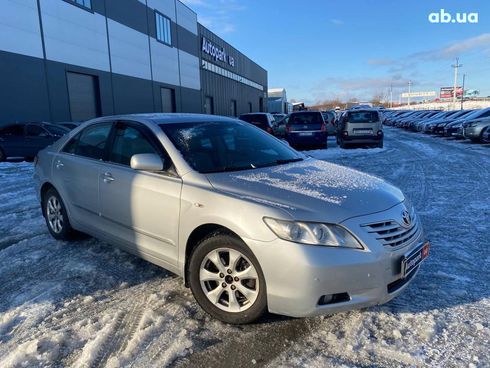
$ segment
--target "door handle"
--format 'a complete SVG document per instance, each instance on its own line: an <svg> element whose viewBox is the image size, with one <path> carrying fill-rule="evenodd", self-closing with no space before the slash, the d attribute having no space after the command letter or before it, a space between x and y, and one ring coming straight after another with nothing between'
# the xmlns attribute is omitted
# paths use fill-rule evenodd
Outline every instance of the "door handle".
<svg viewBox="0 0 490 368"><path fill-rule="evenodd" d="M115 180L111 173L107 172L103 174L103 180L104 182L109 184L110 183L114 181Z"/></svg>
<svg viewBox="0 0 490 368"><path fill-rule="evenodd" d="M64 164L59 160L58 159L55 165L57 169L62 169L60 168L64 167Z"/></svg>

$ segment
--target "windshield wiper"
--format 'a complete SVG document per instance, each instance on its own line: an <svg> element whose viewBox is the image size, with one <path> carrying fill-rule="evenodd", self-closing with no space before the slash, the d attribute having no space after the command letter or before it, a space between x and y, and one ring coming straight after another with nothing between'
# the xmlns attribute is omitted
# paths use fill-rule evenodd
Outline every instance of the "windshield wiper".
<svg viewBox="0 0 490 368"><path fill-rule="evenodd" d="M284 164L296 162L303 161L303 158L296 158L292 159L280 159L275 161L276 164Z"/></svg>

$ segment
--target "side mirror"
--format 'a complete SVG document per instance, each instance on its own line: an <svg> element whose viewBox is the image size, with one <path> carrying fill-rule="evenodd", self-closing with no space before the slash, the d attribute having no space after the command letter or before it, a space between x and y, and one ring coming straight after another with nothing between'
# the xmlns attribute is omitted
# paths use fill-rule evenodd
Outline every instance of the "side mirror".
<svg viewBox="0 0 490 368"><path fill-rule="evenodd" d="M150 154L136 154L131 157L130 163L130 167L135 170L152 171L159 171L163 170L164 166L164 162L161 157L155 154L148 153Z"/></svg>

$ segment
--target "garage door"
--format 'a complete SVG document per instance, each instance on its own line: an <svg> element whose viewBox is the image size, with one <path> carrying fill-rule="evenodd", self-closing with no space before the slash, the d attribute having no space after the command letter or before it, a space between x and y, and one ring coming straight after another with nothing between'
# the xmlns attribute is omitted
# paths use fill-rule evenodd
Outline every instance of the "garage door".
<svg viewBox="0 0 490 368"><path fill-rule="evenodd" d="M95 117L100 116L98 82L97 77L90 75L68 72L67 75L67 79L69 98L71 117L73 121L84 121Z"/></svg>

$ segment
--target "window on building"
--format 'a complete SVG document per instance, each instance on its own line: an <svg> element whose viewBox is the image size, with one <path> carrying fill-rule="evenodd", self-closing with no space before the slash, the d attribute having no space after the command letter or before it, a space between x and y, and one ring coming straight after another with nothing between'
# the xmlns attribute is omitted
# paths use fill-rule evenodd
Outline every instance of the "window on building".
<svg viewBox="0 0 490 368"><path fill-rule="evenodd" d="M205 113L210 115L214 114L214 102L212 97L210 96L206 96L205 99Z"/></svg>
<svg viewBox="0 0 490 368"><path fill-rule="evenodd" d="M171 113L176 112L175 103L175 93L174 89L164 88L162 86L161 91L162 112L167 113Z"/></svg>
<svg viewBox="0 0 490 368"><path fill-rule="evenodd" d="M67 1L75 4L80 6L91 10L92 8L92 0L65 0Z"/></svg>
<svg viewBox="0 0 490 368"><path fill-rule="evenodd" d="M156 31L156 36L157 40L168 45L172 45L171 24L171 22L169 18L155 11Z"/></svg>
<svg viewBox="0 0 490 368"><path fill-rule="evenodd" d="M231 100L230 109L230 115L234 117L238 116L237 115L237 101L235 100Z"/></svg>

